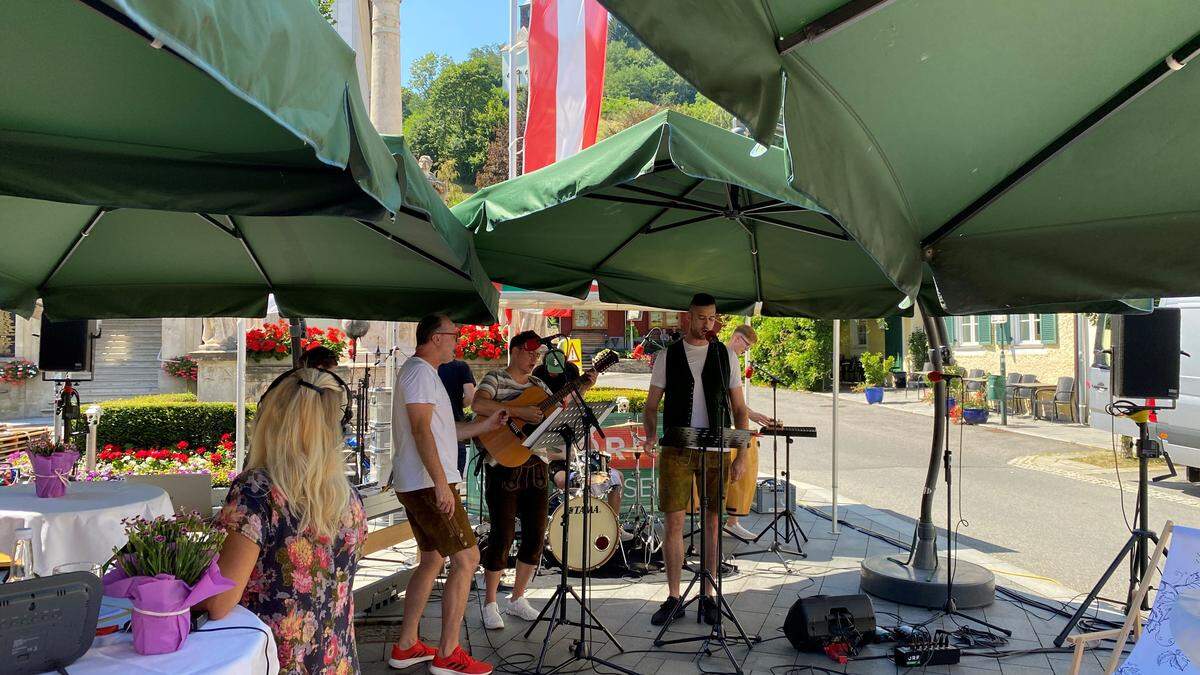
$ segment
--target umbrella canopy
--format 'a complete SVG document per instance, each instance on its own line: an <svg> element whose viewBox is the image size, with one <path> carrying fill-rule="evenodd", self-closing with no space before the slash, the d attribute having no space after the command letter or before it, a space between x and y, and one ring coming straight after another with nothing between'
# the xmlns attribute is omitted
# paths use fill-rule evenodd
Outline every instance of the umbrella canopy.
<svg viewBox="0 0 1200 675"><path fill-rule="evenodd" d="M91 206L0 195L0 287L0 306L28 313L39 296L51 318L210 316L264 316L268 293L274 293L281 313L291 316L339 316L365 319L414 320L437 310L462 321L489 322L495 320L498 295L475 255L470 238L424 178L410 181L407 204L394 216L373 221L337 216L250 216ZM409 172L422 175L406 149L396 156Z"/></svg>
<svg viewBox="0 0 1200 675"><path fill-rule="evenodd" d="M353 51L309 3L292 0L211 0L187 3L152 0L42 0L5 6L5 37L0 42L0 62L4 63L4 94L0 99L0 193L80 204L259 215L332 214L376 219L401 207L402 195L391 154L370 123L362 100Z"/></svg>
<svg viewBox="0 0 1200 675"><path fill-rule="evenodd" d="M927 262L949 309L966 313L1026 305L1200 293L1194 253L1200 245L1200 164L1200 130L1192 114L1200 98L1200 70L1186 66L1200 50L1200 4L1186 0L1163 0L1152 8L1119 0L1064 0L1054 3L934 0L835 0L799 3L786 0L600 0L614 14L697 89L748 123L754 137L770 143L782 109L794 185L838 219L908 294L916 295Z"/></svg>
<svg viewBox="0 0 1200 675"><path fill-rule="evenodd" d="M600 285L600 299L605 302L683 309L696 291L712 292L724 313L751 314L759 302L764 315L827 317L877 317L895 313L904 297L847 231L803 194L787 185L784 151L771 147L764 157L750 157L753 140L667 110L546 168L484 189L451 209L473 232L483 267L497 280L523 288L586 298L594 278Z"/></svg>

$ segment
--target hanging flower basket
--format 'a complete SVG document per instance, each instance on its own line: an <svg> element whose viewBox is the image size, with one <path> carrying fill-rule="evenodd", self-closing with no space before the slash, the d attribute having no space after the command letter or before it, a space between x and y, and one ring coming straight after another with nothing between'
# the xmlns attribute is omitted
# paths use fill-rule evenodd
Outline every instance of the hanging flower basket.
<svg viewBox="0 0 1200 675"><path fill-rule="evenodd" d="M0 382L20 385L31 379L37 377L40 371L36 364L26 359L14 359L0 366Z"/></svg>

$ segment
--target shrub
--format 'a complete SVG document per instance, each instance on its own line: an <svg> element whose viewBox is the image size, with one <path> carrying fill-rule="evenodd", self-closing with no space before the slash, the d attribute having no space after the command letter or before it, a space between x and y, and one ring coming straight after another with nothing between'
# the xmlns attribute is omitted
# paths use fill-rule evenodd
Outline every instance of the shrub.
<svg viewBox="0 0 1200 675"><path fill-rule="evenodd" d="M832 378L831 366L833 346L832 321L798 318L753 317L751 323L758 335L758 341L750 350L752 362L762 369L780 378L782 384L787 387L813 390L827 386ZM763 385L767 381L756 374L752 380Z"/></svg>
<svg viewBox="0 0 1200 675"><path fill-rule="evenodd" d="M223 434L232 433L235 428L236 405L230 402L201 403L191 394L159 394L104 402L100 404L103 410L97 434L97 442L100 447L109 444L123 448L133 447L146 448L174 445L182 440L193 446L215 447ZM253 417L255 404L246 404L246 416L248 423Z"/></svg>
<svg viewBox="0 0 1200 675"><path fill-rule="evenodd" d="M585 401L590 404L614 402L618 397L627 397L630 401L630 413L640 414L644 411L647 395L647 390L609 387L593 387L584 396Z"/></svg>
<svg viewBox="0 0 1200 675"><path fill-rule="evenodd" d="M885 383L886 379L894 364L895 360L893 356L884 357L882 353L867 352L861 355L860 360L863 370L866 383L870 386L881 386Z"/></svg>
<svg viewBox="0 0 1200 675"><path fill-rule="evenodd" d="M923 329L916 328L909 334L908 341L908 350L911 368L913 372L917 372L921 371L928 357L928 349L929 347L927 335Z"/></svg>

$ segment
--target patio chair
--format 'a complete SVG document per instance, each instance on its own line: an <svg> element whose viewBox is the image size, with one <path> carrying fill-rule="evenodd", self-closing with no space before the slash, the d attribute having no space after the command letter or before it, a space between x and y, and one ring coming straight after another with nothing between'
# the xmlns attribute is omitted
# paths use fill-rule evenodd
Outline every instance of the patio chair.
<svg viewBox="0 0 1200 675"><path fill-rule="evenodd" d="M1010 385L1019 384L1022 380L1023 375L1015 372L1009 372L1007 375L1005 393L1008 411L1015 413L1017 409L1017 390Z"/></svg>
<svg viewBox="0 0 1200 675"><path fill-rule="evenodd" d="M1074 647L1074 658L1069 672L1074 675L1080 672L1085 649L1089 643L1115 639L1105 673L1110 674L1115 671L1131 634L1135 635L1136 643L1121 668L1122 673L1149 675L1153 673L1169 673L1173 675L1193 675L1200 672L1200 610L1200 530L1175 525L1167 520L1152 555L1148 573L1136 590L1122 628L1067 636L1067 642ZM1142 623L1141 605L1150 588L1169 541L1171 546L1148 618Z"/></svg>
<svg viewBox="0 0 1200 675"><path fill-rule="evenodd" d="M1069 421L1075 422L1075 404L1074 378L1069 376L1058 378L1056 389L1052 391L1048 390L1041 390L1036 393L1036 404L1035 419L1040 414L1043 419L1050 419L1051 413L1045 411L1052 411L1054 421L1061 421L1060 408L1066 407L1068 414Z"/></svg>
<svg viewBox="0 0 1200 675"><path fill-rule="evenodd" d="M1018 414L1024 415L1027 414L1032 414L1033 410L1027 410L1029 401L1032 394L1032 389L1025 387L1016 387L1014 395L1016 404L1015 408ZM1018 384L1030 384L1037 383L1037 377L1033 374L1023 374Z"/></svg>
<svg viewBox="0 0 1200 675"><path fill-rule="evenodd" d="M968 394L970 393L982 391L984 388L984 382L969 381L965 383L965 390ZM985 371L981 369L970 369L967 373L967 378L972 379L977 379L985 377Z"/></svg>

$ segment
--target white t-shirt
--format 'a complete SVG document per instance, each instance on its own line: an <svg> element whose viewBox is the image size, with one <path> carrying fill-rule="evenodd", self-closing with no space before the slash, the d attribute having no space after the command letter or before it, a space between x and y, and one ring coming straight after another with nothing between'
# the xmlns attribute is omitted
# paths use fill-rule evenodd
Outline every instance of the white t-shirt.
<svg viewBox="0 0 1200 675"><path fill-rule="evenodd" d="M692 345L685 340L683 343L689 367L696 385L693 390L691 427L709 427L708 416L701 379L702 373L708 353L708 344L700 345ZM664 350L656 357L651 378L651 386L665 389L667 382L667 351ZM738 357L732 349L724 345L728 352L730 369L729 389L733 390L742 387L741 375ZM735 421L731 419L727 422L732 426Z"/></svg>
<svg viewBox="0 0 1200 675"><path fill-rule="evenodd" d="M392 425L393 445L395 449L392 482L396 492L407 492L433 487L433 482L418 453L407 410L407 404L434 404L430 425L447 483L454 484L463 481L457 466L458 456L457 435L452 404L435 368L422 358L414 356L405 361L397 375L393 393Z"/></svg>

